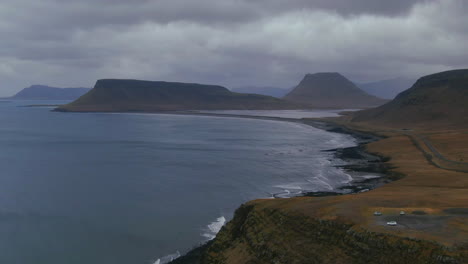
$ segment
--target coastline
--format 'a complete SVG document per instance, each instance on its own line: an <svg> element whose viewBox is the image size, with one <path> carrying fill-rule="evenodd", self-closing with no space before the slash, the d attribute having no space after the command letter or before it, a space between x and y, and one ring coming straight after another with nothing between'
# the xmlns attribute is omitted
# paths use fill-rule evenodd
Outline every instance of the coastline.
<svg viewBox="0 0 468 264"><path fill-rule="evenodd" d="M355 194L369 191L396 180L400 179L404 175L391 171L392 167L386 163L390 158L373 153L368 152L365 148L366 144L383 139L383 137L370 133L350 129L338 124L323 120L324 119L291 118L260 116L207 113L190 112L172 112L148 113L154 114L189 115L228 118L241 118L300 123L329 132L345 134L352 136L356 141L357 145L353 147L324 150L326 152L333 152L333 158L342 160L347 163L338 167L349 173L359 174L370 173L375 175L375 177L358 180L355 179L345 186L339 187L335 192L308 192L295 197L318 197L337 196ZM203 254L210 246L214 240L210 240L195 247L178 258L170 262L172 264L185 264L198 263ZM274 197L274 199L283 199L280 197Z"/></svg>
<svg viewBox="0 0 468 264"><path fill-rule="evenodd" d="M357 140L357 145L353 147L331 149L326 151L334 152L334 157L348 163L342 166L338 166L347 172L361 174L370 173L378 176L357 181L353 181L349 186L345 186L338 188L343 192L310 192L304 196L316 197L331 196L360 193L372 190L390 182L398 180L404 177L403 174L392 171L393 167L387 163L391 159L376 153L370 153L364 145L384 139L385 137L373 133L360 131L351 129L342 125L318 118L310 119L302 119L303 123L325 131L350 135Z"/></svg>
<svg viewBox="0 0 468 264"><path fill-rule="evenodd" d="M222 118L236 118L273 121L299 123L329 132L349 135L356 139L357 143L356 147L330 149L323 151L334 152L334 158L342 160L349 164L338 167L355 174L371 173L379 176L371 178L351 181L349 185L340 187L334 192L309 192L301 194L297 196L321 197L360 193L374 189L392 181L400 179L402 175L390 171L391 167L385 163L389 159L374 153L370 153L365 150L364 145L373 142L383 139L385 137L369 132L365 132L351 129L342 125L321 118L292 118L254 115L229 114L201 112L197 110L192 110L188 111L167 111L145 112L138 111L134 112L123 111L109 112L79 112L82 113L112 113L143 114L194 116L219 117ZM54 108L52 112L62 112ZM282 197L273 197L277 199Z"/></svg>
<svg viewBox="0 0 468 264"><path fill-rule="evenodd" d="M388 165L384 164L388 159L378 155L367 152L363 145L380 140L384 137L382 137L371 133L367 133L349 129L338 124L332 123L322 119L273 117L265 116L224 114L214 113L203 113L191 111L165 111L161 112L111 112L115 113L140 114L146 114L151 115L155 114L168 115L201 116L225 118L238 118L285 122L295 123L310 126L325 131L350 135L356 140L356 146L348 148L337 148L322 151L333 153L333 158L343 160L348 164L337 166L348 173L351 172L357 174L377 174L381 177L363 178L356 180L354 176L351 182L331 192L311 192L299 194L292 197L321 197L340 196L360 193L369 191L381 186L393 180L388 174L389 169ZM195 255L200 256L209 246L211 244L200 245L187 253L177 260L181 261L188 258L193 259ZM170 263L185 263L183 262L173 262ZM284 200L282 199L271 199L274 200ZM188 264L193 262L184 262ZM100 113L98 112L89 112L92 113Z"/></svg>
<svg viewBox="0 0 468 264"><path fill-rule="evenodd" d="M466 229L468 194L465 187L468 179L465 174L440 169L427 162L426 158L406 136L376 127L359 126L331 118L321 118L297 119L274 117L185 112L148 112L148 114L169 114L210 116L228 118L243 118L293 122L305 124L332 132L350 134L358 139L358 146L350 148L327 150L334 152L335 156L358 162L341 167L356 172L381 171L384 176L380 182L370 179L359 182L361 186L369 183L371 188L348 190L347 195L340 193L309 193L310 196L300 196L287 199L257 199L242 204L236 211L233 219L224 226L213 241L198 247L170 263L177 264L214 263L271 263L271 259L279 263L307 263L311 259L316 259L318 263L387 263L390 258L399 263L465 263L468 259L468 229ZM398 226L387 226L386 221L398 220ZM383 217L376 217L373 213L378 211L383 213ZM302 249L291 247L285 245L300 245ZM401 211L407 212L405 217L400 215Z"/></svg>
<svg viewBox="0 0 468 264"><path fill-rule="evenodd" d="M333 196L349 194L354 194L372 190L385 184L404 177L400 174L390 171L392 167L385 163L389 158L373 153L368 152L363 145L383 139L385 137L375 134L351 129L339 124L331 122L322 118L291 118L267 116L233 114L211 113L201 112L195 111L172 111L150 112L104 112L107 113L133 113L150 114L171 115L215 117L226 118L236 118L273 121L299 123L329 132L349 135L356 139L357 145L353 147L324 150L324 152L334 152L333 158L345 161L347 165L335 166L353 174L358 178L364 174L375 174L375 178L353 179L348 185L340 187L334 192L307 192L293 197L307 196L308 197L316 197ZM101 113L99 112L87 112L90 113ZM279 196L273 198L283 198Z"/></svg>
<svg viewBox="0 0 468 264"><path fill-rule="evenodd" d="M341 166L336 166L349 172L360 173L373 173L380 176L358 181L351 181L350 185L340 187L337 192L310 192L302 194L304 196L318 197L358 193L371 190L390 182L401 178L401 175L390 174L390 167L384 163L389 159L374 153L370 153L365 150L364 145L385 138L379 135L369 132L365 132L354 130L339 124L321 118L292 118L254 115L229 114L201 112L197 110L183 110L179 111L109 111L104 112L94 111L78 112L81 113L112 113L143 114L197 116L228 118L234 118L251 119L297 123L306 125L329 132L349 135L356 139L357 143L356 147L330 149L325 151L334 152L334 158L342 160L349 164ZM55 108L51 112L59 112L66 113L68 112ZM315 110L324 110L321 108ZM282 197L273 197L277 199Z"/></svg>
<svg viewBox="0 0 468 264"><path fill-rule="evenodd" d="M233 219L224 226L213 241L194 250L170 263L174 264L237 263L311 263L352 263L468 263L468 230L466 226L468 216L466 184L468 180L465 173L443 170L432 165L407 137L398 133L386 133L378 128L355 126L325 118L301 120L328 129L332 132L350 132L360 137L360 145L352 148L333 150L338 157L358 161L344 168L356 171L381 170L385 175L382 182L372 183L374 190L343 195L332 193L311 193L309 197L305 196L286 199L259 199L242 204L236 211ZM397 223L397 226L389 226L388 221ZM383 216L376 216L374 212L380 212Z"/></svg>
<svg viewBox="0 0 468 264"><path fill-rule="evenodd" d="M390 182L401 178L403 176L390 171L391 167L385 163L389 158L373 153L367 152L364 145L373 142L383 139L383 137L374 134L350 129L338 124L334 123L318 118L289 118L264 116L228 114L210 113L204 113L188 111L179 111L177 112L170 112L152 113L157 114L190 115L214 117L233 118L240 118L266 120L298 123L306 125L329 132L350 135L356 140L357 145L353 147L324 150L326 152L333 152L333 158L345 161L348 164L337 167L354 174L375 174L376 176L372 178L351 181L349 185L340 187L334 192L308 192L298 196L320 197L359 193L371 190Z"/></svg>

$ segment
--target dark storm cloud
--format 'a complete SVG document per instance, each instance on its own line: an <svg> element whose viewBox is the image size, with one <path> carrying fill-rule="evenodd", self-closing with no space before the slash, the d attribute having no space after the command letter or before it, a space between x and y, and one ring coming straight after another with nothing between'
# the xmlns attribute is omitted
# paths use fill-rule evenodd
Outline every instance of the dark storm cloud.
<svg viewBox="0 0 468 264"><path fill-rule="evenodd" d="M0 95L6 95L24 86L34 83L68 86L91 86L97 78L130 78L155 79L216 83L233 86L242 85L269 85L291 87L304 73L319 71L339 71L356 80L371 80L407 75L418 75L458 67L467 67L468 56L464 46L468 39L467 0L414 0L410 1L342 0L225 0L221 1L203 0L143 0L135 1L121 0L81 1L49 0L3 0L0 4Z"/></svg>
<svg viewBox="0 0 468 264"><path fill-rule="evenodd" d="M250 2L256 3L260 6L264 6L269 9L273 9L277 11L282 11L286 10L289 11L293 9L320 9L332 11L345 15L370 14L392 16L407 13L416 3L427 2L427 0L395 0L391 1L361 0L336 0L332 1L328 0L293 0L289 1L277 0L251 0Z"/></svg>
<svg viewBox="0 0 468 264"><path fill-rule="evenodd" d="M303 9L314 10L321 9L346 15L353 14L397 15L407 13L415 3L420 3L428 0L400 0L386 1L364 0L337 0L333 1L327 0L227 0L220 1L206 0L139 0L135 1L123 0L102 0L98 1L88 0L44 0L35 2L30 0L5 0L3 16L6 20L10 18L36 28L42 27L44 34L52 33L48 36L54 36L57 29L65 28L72 29L80 28L85 29L103 25L125 25L145 22L167 23L177 21L191 21L199 23L213 23L218 24L240 23L266 17Z"/></svg>

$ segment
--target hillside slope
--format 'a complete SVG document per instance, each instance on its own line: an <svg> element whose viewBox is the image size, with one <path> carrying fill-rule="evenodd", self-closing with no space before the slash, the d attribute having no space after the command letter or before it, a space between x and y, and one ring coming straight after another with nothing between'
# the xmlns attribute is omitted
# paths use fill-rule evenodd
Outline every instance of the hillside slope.
<svg viewBox="0 0 468 264"><path fill-rule="evenodd" d="M314 74L307 74L301 82L289 93L283 98L289 101L310 105L319 108L366 108L380 105L386 102L386 100L370 95L360 89L345 77L338 73L318 73Z"/></svg>
<svg viewBox="0 0 468 264"><path fill-rule="evenodd" d="M235 110L250 109L296 109L301 107L296 104L292 103L273 97L253 94L244 94L232 92L221 86L185 83L132 80L107 79L98 81L92 90L75 101L69 104L60 107L55 110L60 111L75 111L79 112L94 111L115 111L119 112L132 111L141 111L145 112L158 111L191 110L218 110L231 109Z"/></svg>
<svg viewBox="0 0 468 264"><path fill-rule="evenodd" d="M41 85L32 85L31 87L25 88L10 98L10 99L21 100L73 100L78 98L92 89L88 88L60 88Z"/></svg>
<svg viewBox="0 0 468 264"><path fill-rule="evenodd" d="M379 107L358 112L353 115L352 122L366 122L372 124L386 126L398 126L413 127L419 124L429 124L435 126L466 126L468 123L468 69L462 69L443 72L430 75L421 78L409 89L399 94L395 99L388 103Z"/></svg>

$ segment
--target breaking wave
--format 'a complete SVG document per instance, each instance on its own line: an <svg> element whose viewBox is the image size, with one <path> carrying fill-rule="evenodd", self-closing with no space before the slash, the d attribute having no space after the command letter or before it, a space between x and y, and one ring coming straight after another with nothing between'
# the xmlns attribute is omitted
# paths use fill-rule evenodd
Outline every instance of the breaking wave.
<svg viewBox="0 0 468 264"><path fill-rule="evenodd" d="M181 255L179 251L176 252L176 253L165 256L160 258L156 260L153 264L166 264L180 257Z"/></svg>
<svg viewBox="0 0 468 264"><path fill-rule="evenodd" d="M201 235L209 240L211 240L215 238L217 233L218 233L225 224L226 222L226 220L224 216L220 216L222 217L217 218L217 220L209 224L205 230L205 231L206 232Z"/></svg>

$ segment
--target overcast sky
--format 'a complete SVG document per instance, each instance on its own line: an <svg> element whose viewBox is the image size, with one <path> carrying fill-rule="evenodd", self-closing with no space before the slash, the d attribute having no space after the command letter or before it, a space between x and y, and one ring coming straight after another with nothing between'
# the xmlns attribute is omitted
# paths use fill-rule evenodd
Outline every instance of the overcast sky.
<svg viewBox="0 0 468 264"><path fill-rule="evenodd" d="M258 86L274 86L288 88L298 83L304 74L325 71L338 71L357 83L406 76L418 76L439 71L457 68L468 68L468 1L462 0L215 0L1 0L0 7L0 96L6 96L32 84L43 84L65 87L92 87L98 78L127 78L220 84L229 87L253 85Z"/></svg>

